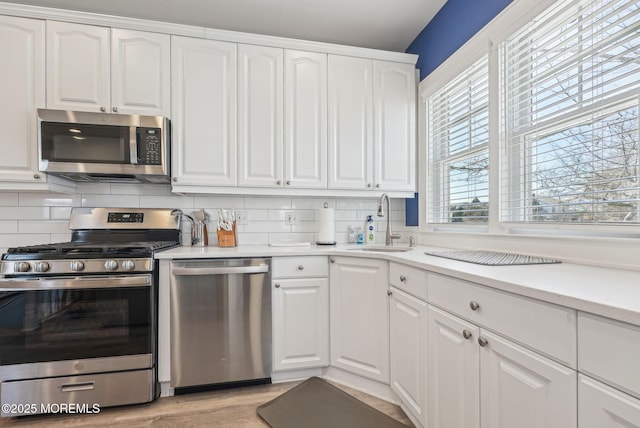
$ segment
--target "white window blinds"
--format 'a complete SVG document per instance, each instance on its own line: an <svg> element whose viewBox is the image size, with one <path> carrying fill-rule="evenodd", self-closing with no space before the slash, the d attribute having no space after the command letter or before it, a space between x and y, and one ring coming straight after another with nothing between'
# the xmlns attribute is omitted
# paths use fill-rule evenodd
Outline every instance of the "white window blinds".
<svg viewBox="0 0 640 428"><path fill-rule="evenodd" d="M488 57L484 56L428 99L428 132L429 196L428 207L430 223L455 223L459 222L486 223L488 219L489 156L488 151L489 122L488 111Z"/></svg>
<svg viewBox="0 0 640 428"><path fill-rule="evenodd" d="M637 0L582 1L560 1L502 44L503 123L506 152L502 177L502 220L509 222L572 222L597 223L640 222L639 143L640 55L640 4Z"/></svg>

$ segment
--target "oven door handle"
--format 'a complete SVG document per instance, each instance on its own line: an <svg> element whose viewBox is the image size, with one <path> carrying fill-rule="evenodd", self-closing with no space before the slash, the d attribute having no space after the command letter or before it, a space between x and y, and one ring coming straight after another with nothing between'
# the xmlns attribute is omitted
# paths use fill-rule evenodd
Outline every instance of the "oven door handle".
<svg viewBox="0 0 640 428"><path fill-rule="evenodd" d="M65 289L90 289L111 288L134 287L150 287L152 284L152 277L149 273L144 275L114 276L67 277L23 278L4 278L0 279L0 291L23 291Z"/></svg>

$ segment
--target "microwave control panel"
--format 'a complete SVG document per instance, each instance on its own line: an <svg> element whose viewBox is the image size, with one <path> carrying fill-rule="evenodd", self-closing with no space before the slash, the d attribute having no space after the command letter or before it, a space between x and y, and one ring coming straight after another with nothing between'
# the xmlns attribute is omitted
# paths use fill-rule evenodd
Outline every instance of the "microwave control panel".
<svg viewBox="0 0 640 428"><path fill-rule="evenodd" d="M138 165L162 165L161 132L162 132L160 128L155 128L139 127L137 129L138 153Z"/></svg>

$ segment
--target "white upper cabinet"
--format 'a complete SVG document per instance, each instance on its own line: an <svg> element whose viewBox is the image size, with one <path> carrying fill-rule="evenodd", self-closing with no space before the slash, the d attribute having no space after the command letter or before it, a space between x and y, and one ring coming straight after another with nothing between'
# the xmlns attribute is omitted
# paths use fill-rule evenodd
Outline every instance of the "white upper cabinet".
<svg viewBox="0 0 640 428"><path fill-rule="evenodd" d="M218 186L233 186L237 184L236 154L237 136L236 122L237 84L237 45L233 43L174 36L172 40L172 98L173 102L172 115L173 120L172 133L172 170L174 187L183 185Z"/></svg>
<svg viewBox="0 0 640 428"><path fill-rule="evenodd" d="M0 140L0 189L22 189L29 185L39 185L46 182L45 175L38 172L37 151L37 126L36 109L45 106L45 47L44 43L45 25L44 21L30 19L0 16L0 55L3 59L0 83Z"/></svg>
<svg viewBox="0 0 640 428"><path fill-rule="evenodd" d="M387 191L415 191L416 163L416 99L415 66L408 64L380 61L373 61L373 79L374 119L375 128L374 137L374 182L375 188Z"/></svg>
<svg viewBox="0 0 640 428"><path fill-rule="evenodd" d="M284 67L285 79L285 91L284 180L285 187L306 188L316 188L321 189L327 187L327 54L292 50L286 50Z"/></svg>
<svg viewBox="0 0 640 428"><path fill-rule="evenodd" d="M283 181L282 171L283 159L283 66L284 50L279 48L239 44L238 50L238 185L249 187L282 187Z"/></svg>
<svg viewBox="0 0 640 428"><path fill-rule="evenodd" d="M329 55L329 188L338 189L392 191L415 191L416 129L416 98L415 67L411 64Z"/></svg>
<svg viewBox="0 0 640 428"><path fill-rule="evenodd" d="M110 107L110 28L53 21L47 21L47 107L53 109L91 111L107 111Z"/></svg>
<svg viewBox="0 0 640 428"><path fill-rule="evenodd" d="M170 72L170 36L166 35L79 24L53 21L47 21L47 108L100 112L113 112L152 115L169 115Z"/></svg>
<svg viewBox="0 0 640 428"><path fill-rule="evenodd" d="M372 157L373 148L372 123L373 118L372 97L372 84L373 62L368 59L333 55L329 55L328 61L329 79L329 104L328 108L329 122L329 189L351 189L366 190L373 188Z"/></svg>
<svg viewBox="0 0 640 428"><path fill-rule="evenodd" d="M117 29L111 29L111 84L112 96L111 101L112 111L121 113L163 116L169 116L170 82L170 36L161 34Z"/></svg>

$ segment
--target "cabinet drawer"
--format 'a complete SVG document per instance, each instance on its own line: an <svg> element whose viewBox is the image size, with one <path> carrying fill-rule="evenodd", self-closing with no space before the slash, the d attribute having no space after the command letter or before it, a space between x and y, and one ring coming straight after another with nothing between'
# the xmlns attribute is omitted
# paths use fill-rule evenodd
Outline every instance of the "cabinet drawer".
<svg viewBox="0 0 640 428"><path fill-rule="evenodd" d="M417 268L392 262L389 267L390 277L390 284L414 296L424 300L427 300L427 272Z"/></svg>
<svg viewBox="0 0 640 428"><path fill-rule="evenodd" d="M628 324L581 312L578 316L578 369L611 385L640 398L640 366L638 357L640 356L640 326Z"/></svg>
<svg viewBox="0 0 640 428"><path fill-rule="evenodd" d="M439 274L428 273L428 293L430 302L471 321L499 333L571 367L576 369L576 311L551 304L515 295Z"/></svg>
<svg viewBox="0 0 640 428"><path fill-rule="evenodd" d="M328 276L328 260L326 256L297 256L293 257L274 257L272 260L272 278L278 278L314 277L324 277Z"/></svg>
<svg viewBox="0 0 640 428"><path fill-rule="evenodd" d="M45 413L50 407L54 413L61 403L88 404L89 411L93 411L93 403L99 404L100 408L130 404L149 402L153 400L153 373L151 369L137 371L108 373L100 374L18 381L0 382L0 391L3 405L15 404L22 406L27 403L37 403L37 408L24 409L24 414ZM1 416L17 416L17 413L6 413L4 405Z"/></svg>

